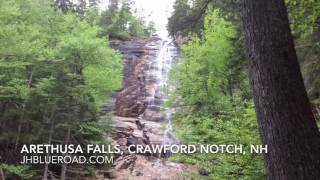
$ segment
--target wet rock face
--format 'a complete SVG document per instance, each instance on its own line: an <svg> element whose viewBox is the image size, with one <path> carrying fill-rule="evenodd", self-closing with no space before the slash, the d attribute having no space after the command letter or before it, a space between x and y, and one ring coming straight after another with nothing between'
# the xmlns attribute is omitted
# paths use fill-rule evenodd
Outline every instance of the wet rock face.
<svg viewBox="0 0 320 180"><path fill-rule="evenodd" d="M156 59L164 42L159 39L152 39L148 41L140 40L120 43L111 45L116 49L122 53L124 58L123 81L123 89L116 95L115 110L115 115L122 117L138 117L141 115L144 119L152 121L160 122L164 120L163 114L160 113L160 107L163 102L163 94L160 92L159 81L158 77L154 76L153 72L158 70Z"/></svg>
<svg viewBox="0 0 320 180"><path fill-rule="evenodd" d="M165 54L169 53L171 46L164 46L164 41L157 39L152 39L147 42L139 40L128 42L121 42L111 45L122 53L124 58L123 85L122 89L115 98L114 116L112 118L112 131L110 139L110 143L119 145L123 153L117 157L113 165L112 171L105 172L100 174L106 178L113 179L175 179L176 175L185 171L195 171L187 166L181 164L171 163L166 163L159 158L163 154L131 154L127 148L135 148L135 146L130 147L130 145L138 145L144 147L148 145L163 144L165 135L166 122L165 119L168 118L161 109L164 99L164 94L161 88L164 83L163 79L163 70L167 60Z"/></svg>
<svg viewBox="0 0 320 180"><path fill-rule="evenodd" d="M116 132L113 137L124 149L131 144L136 145L161 144L163 140L166 114L160 109L163 102L164 94L161 88L165 82L164 75L167 73L163 70L168 70L168 65L172 59L170 46L166 45L170 42L159 39L152 39L148 41L136 40L137 41L123 42L111 45L122 53L124 58L123 83L123 89L119 92L115 98L115 115L113 119L113 127Z"/></svg>
<svg viewBox="0 0 320 180"><path fill-rule="evenodd" d="M124 117L137 117L144 112L147 106L147 102L145 100L144 96L145 92L144 83L143 77L137 77L139 78L135 79L137 84L130 85L126 87L120 92L118 94L116 100L116 115Z"/></svg>
<svg viewBox="0 0 320 180"><path fill-rule="evenodd" d="M163 43L159 38L155 38L148 41L140 40L110 44L115 49L116 49L122 53L124 58L123 81L122 89L117 95L115 105L115 115L123 117L138 117L142 115L149 120L160 121L164 118L159 114L155 115L156 112L159 112L160 105L162 104L162 95L159 91L159 87L157 87L157 77L150 76L150 72L157 70L157 65L155 64L155 60ZM147 108L150 103L150 99L154 99L152 101L154 105L151 109ZM154 120L150 118L155 117ZM144 112L149 111L146 113Z"/></svg>
<svg viewBox="0 0 320 180"><path fill-rule="evenodd" d="M117 44L112 45L115 49L119 50L123 55L124 59L123 80L123 88L118 94L116 98L115 107L115 113L117 116L128 117L137 117L144 112L147 106L147 103L145 99L146 93L144 72L144 65L146 61L146 57L149 50L145 48L146 42L142 41L133 41Z"/></svg>

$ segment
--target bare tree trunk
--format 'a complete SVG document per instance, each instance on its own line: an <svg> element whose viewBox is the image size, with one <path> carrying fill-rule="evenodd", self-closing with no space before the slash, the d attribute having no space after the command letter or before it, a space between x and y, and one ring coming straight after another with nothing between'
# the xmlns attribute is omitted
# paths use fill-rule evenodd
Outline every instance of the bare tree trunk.
<svg viewBox="0 0 320 180"><path fill-rule="evenodd" d="M66 178L67 164L62 164L61 175L61 180L65 180ZM66 140L65 139L65 144L68 144L70 139L71 128L69 127L67 131ZM68 154L63 154L63 156L65 156Z"/></svg>
<svg viewBox="0 0 320 180"><path fill-rule="evenodd" d="M22 110L21 114L22 113L19 119L18 129L17 136L15 142L14 150L16 151L18 147L20 139L22 127L23 122L25 115L25 101L22 106Z"/></svg>
<svg viewBox="0 0 320 180"><path fill-rule="evenodd" d="M5 176L2 168L0 165L0 177L1 179L0 180L5 180Z"/></svg>
<svg viewBox="0 0 320 180"><path fill-rule="evenodd" d="M50 117L50 130L48 140L48 144L51 144L52 142L52 137L54 130L54 119L53 121L54 110L52 110ZM45 164L44 172L43 176L43 180L47 180L48 176L49 164ZM46 155L47 159L48 158L50 154L48 152Z"/></svg>
<svg viewBox="0 0 320 180"><path fill-rule="evenodd" d="M242 15L247 47L247 56L249 63L250 78L253 90L258 122L262 143L268 145L268 153L264 155L266 164L268 179L285 180L315 180L320 178L320 136L305 89L297 58L293 40L290 30L286 8L283 0L242 0Z"/></svg>
<svg viewBox="0 0 320 180"><path fill-rule="evenodd" d="M25 99L22 105L22 113L19 120L18 129L17 136L15 142L14 150L16 151L18 147L21 135L22 126L25 116L25 111L26 101ZM28 83L28 88L31 88L33 77L33 75L34 69L32 68L29 78Z"/></svg>

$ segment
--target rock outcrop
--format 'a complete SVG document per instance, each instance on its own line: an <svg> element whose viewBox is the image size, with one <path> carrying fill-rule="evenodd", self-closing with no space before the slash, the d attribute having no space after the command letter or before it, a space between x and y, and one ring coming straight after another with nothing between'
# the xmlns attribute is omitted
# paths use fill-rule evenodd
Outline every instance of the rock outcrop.
<svg viewBox="0 0 320 180"><path fill-rule="evenodd" d="M154 59L156 59L158 53L162 45L163 41L157 38L154 38L148 41L139 40L126 42L112 45L112 47L120 51L123 55L124 59L123 80L123 84L122 89L118 94L116 98L115 107L115 115L122 117L138 117L142 115L144 119L160 122L160 121L164 120L162 113L160 113L160 107L162 103L162 95L158 86L157 85L157 77L150 75L150 72L157 70L157 66ZM152 106L149 104L152 99Z"/></svg>
<svg viewBox="0 0 320 180"><path fill-rule="evenodd" d="M111 137L114 144L118 144L123 152L115 161L113 170L100 174L108 179L175 179L176 175L192 168L185 165L173 163L167 163L159 158L162 154L130 154L128 150L128 146L133 145L140 145L144 146L154 144L162 144L165 126L164 115L160 108L163 100L163 94L161 94L158 77L155 76L155 71L159 72L157 63L157 59L160 49L163 45L163 41L159 39L155 38L147 42L140 40L115 44L111 45L122 53L124 58L123 83L123 89L116 95L115 102L114 115L112 121L112 126L113 132Z"/></svg>
<svg viewBox="0 0 320 180"><path fill-rule="evenodd" d="M147 103L145 99L146 94L145 83L145 79L143 71L144 71L144 65L146 61L146 57L148 54L148 49L144 48L147 42L143 41L129 41L131 42L120 43L122 44L113 45L114 48L119 50L123 55L124 59L123 80L123 88L118 94L116 98L115 111L116 115L124 117L137 117L143 113L147 106Z"/></svg>

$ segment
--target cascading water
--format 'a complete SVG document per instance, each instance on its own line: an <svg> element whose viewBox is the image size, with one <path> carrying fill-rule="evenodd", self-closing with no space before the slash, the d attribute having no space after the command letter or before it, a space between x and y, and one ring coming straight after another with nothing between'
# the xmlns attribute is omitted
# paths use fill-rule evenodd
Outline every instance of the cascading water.
<svg viewBox="0 0 320 180"><path fill-rule="evenodd" d="M146 80L153 83L146 83L153 88L149 88L149 101L147 109L145 114L150 114L149 117L153 116L153 119L157 119L157 114L153 111L162 109L161 116L160 120L164 122L165 129L164 129L162 137L160 144L172 144L177 143L172 132L172 119L173 109L168 108L164 107L165 102L172 91L174 86L169 83L169 73L172 65L178 57L179 51L176 45L170 39L166 39L161 41L161 47L156 57L149 64Z"/></svg>
<svg viewBox="0 0 320 180"><path fill-rule="evenodd" d="M163 100L166 101L172 89L172 87L169 83L169 75L173 61L174 55L173 57L172 48L174 49L176 48L171 41L167 41L162 48L164 50L163 54L160 54L158 61L160 69L159 68L158 75L159 83L159 87L162 91L163 95ZM173 110L165 107L164 112L164 118L166 122L166 126L164 132L162 142L162 144L172 144L175 140L173 135L172 134L172 116Z"/></svg>

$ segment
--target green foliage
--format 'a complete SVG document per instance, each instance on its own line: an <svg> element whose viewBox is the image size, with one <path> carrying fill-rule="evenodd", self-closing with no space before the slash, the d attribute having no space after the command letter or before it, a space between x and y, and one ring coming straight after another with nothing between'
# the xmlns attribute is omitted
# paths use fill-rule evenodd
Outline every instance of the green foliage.
<svg viewBox="0 0 320 180"><path fill-rule="evenodd" d="M315 0L286 0L286 2L289 14L290 20L291 28L294 34L298 34L304 37L305 37L313 33L318 30L320 24L319 20L320 16L320 5L319 1Z"/></svg>
<svg viewBox="0 0 320 180"><path fill-rule="evenodd" d="M15 163L21 161L18 149L21 144L50 143L63 142L69 138L71 143L84 145L91 142L105 143L103 139L104 129L100 128L97 116L97 112L102 103L116 90L120 87L121 77L121 56L109 47L106 39L97 37L101 30L95 23L97 18L93 10L91 17L81 18L76 14L62 12L54 9L51 1L37 0L9 0L0 2L0 59L0 122L0 144L7 144L7 148L1 149L1 153L7 153L8 160L4 157L3 161ZM24 167L7 165L7 171L14 174L28 175ZM9 147L16 151L8 151ZM68 137L68 130L72 138ZM55 142L48 142L53 138ZM17 157L11 160L10 157Z"/></svg>
<svg viewBox="0 0 320 180"><path fill-rule="evenodd" d="M225 103L227 99L235 97L238 87L233 87L233 81L238 81L239 86L245 86L245 73L243 73L244 63L241 54L238 54L234 44L234 40L237 34L235 26L221 17L220 17L218 10L210 11L206 16L204 34L202 38L192 35L189 42L181 48L184 54L184 60L175 69L172 73L172 78L179 86L177 89L177 94L182 97L182 104L211 112L227 108L229 103ZM239 95L243 95L244 91L239 93Z"/></svg>
<svg viewBox="0 0 320 180"><path fill-rule="evenodd" d="M172 36L176 35L178 32L182 32L185 36L189 31L192 31L192 27L193 28L197 26L189 26L189 23L186 23L187 20L185 19L190 16L191 8L189 2L188 4L188 0L176 0L173 7L174 10L172 16L169 18L168 27L169 34Z"/></svg>
<svg viewBox="0 0 320 180"><path fill-rule="evenodd" d="M13 175L22 179L32 179L34 177L35 173L31 170L30 171L30 167L23 165L13 165L3 164L1 165L5 172L8 173L9 173Z"/></svg>
<svg viewBox="0 0 320 180"><path fill-rule="evenodd" d="M231 112L223 116L219 116L211 117L204 114L182 115L184 114L176 115L174 122L174 127L178 136L181 140L190 144L206 145L217 144L235 144L237 145L242 144L246 153L244 154L233 154L221 153L213 154L199 153L183 155L179 155L171 157L172 160L195 165L203 171L208 173L208 179L215 179L219 180L224 179L265 179L264 166L262 156L257 154L250 154L248 147L252 145L260 144L258 130L253 107L251 104L249 108L241 109Z"/></svg>
<svg viewBox="0 0 320 180"><path fill-rule="evenodd" d="M295 39L296 50L298 55L305 84L309 97L313 104L315 108L319 108L320 102L320 83L319 79L320 63L320 38L319 34L320 22L320 2L316 0L303 0L299 1L295 0L286 0L288 12L292 33L294 35Z"/></svg>
<svg viewBox="0 0 320 180"><path fill-rule="evenodd" d="M177 109L174 120L174 128L179 139L188 144L241 144L245 147L249 147L250 144L259 144L259 135L254 110L251 103L246 103L251 97L248 86L248 81L246 77L245 63L242 46L237 37L239 36L239 29L232 21L228 20L219 10L209 9L204 20L204 27L202 36L189 35L189 41L181 47L184 55L182 62L175 67L171 75L171 79L177 85L174 97L172 97L174 105ZM173 156L172 159L174 160L195 165L203 172L209 175L205 178L212 179L265 179L262 155L250 154L246 148L247 154L199 154L201 153Z"/></svg>
<svg viewBox="0 0 320 180"><path fill-rule="evenodd" d="M153 21L150 21L148 24L147 29L145 30L148 36L151 36L155 34L156 33L156 29L155 24Z"/></svg>
<svg viewBox="0 0 320 180"><path fill-rule="evenodd" d="M187 36L191 32L200 36L202 35L204 27L205 21L206 12L211 8L219 8L224 11L219 12L224 15L224 17L235 22L239 21L239 6L240 8L239 0L217 0L213 1L209 0L175 0L173 8L174 10L169 20L167 28L171 36L174 37L177 35L182 35L183 37Z"/></svg>
<svg viewBox="0 0 320 180"><path fill-rule="evenodd" d="M119 88L121 85L120 76L121 78L121 70L119 61L115 61L111 62L112 64L111 64L107 61L101 61L100 63L93 65L91 65L85 68L84 71L85 80L89 91L93 96L98 106L101 106L104 101L105 103L105 98L106 94L110 94ZM119 55L112 53L110 54L105 54L107 55L102 58L107 59L111 57L115 59L120 60ZM107 68L109 66L112 68Z"/></svg>
<svg viewBox="0 0 320 180"><path fill-rule="evenodd" d="M178 110L174 120L176 133L185 143L196 144L245 144L259 144L258 134L253 107L243 102L251 99L251 94L248 88L244 63L242 35L239 29L239 6L240 1L224 0L209 1L205 0L176 0L173 13L169 20L168 29L171 36L181 35L190 41L182 46L184 57L182 62L175 67L171 78L177 86L175 95L171 101ZM315 109L319 109L320 105L319 57L320 49L319 42L320 3L316 0L286 0L291 28L295 39L296 48L309 97L313 104ZM203 171L209 174L208 179L265 179L262 156L248 153L244 155L216 154L200 154L175 156L171 159L196 165ZM213 12L211 8L221 8L220 12ZM200 177L191 177L196 179Z"/></svg>
<svg viewBox="0 0 320 180"><path fill-rule="evenodd" d="M101 35L110 37L112 39L122 39L126 40L132 37L150 37L154 30L154 26L152 26L152 23L148 25L142 18L136 16L132 13L131 2L130 0L123 1L120 9L117 8L117 5L112 4L108 9L102 12L100 20L98 23L103 29Z"/></svg>

